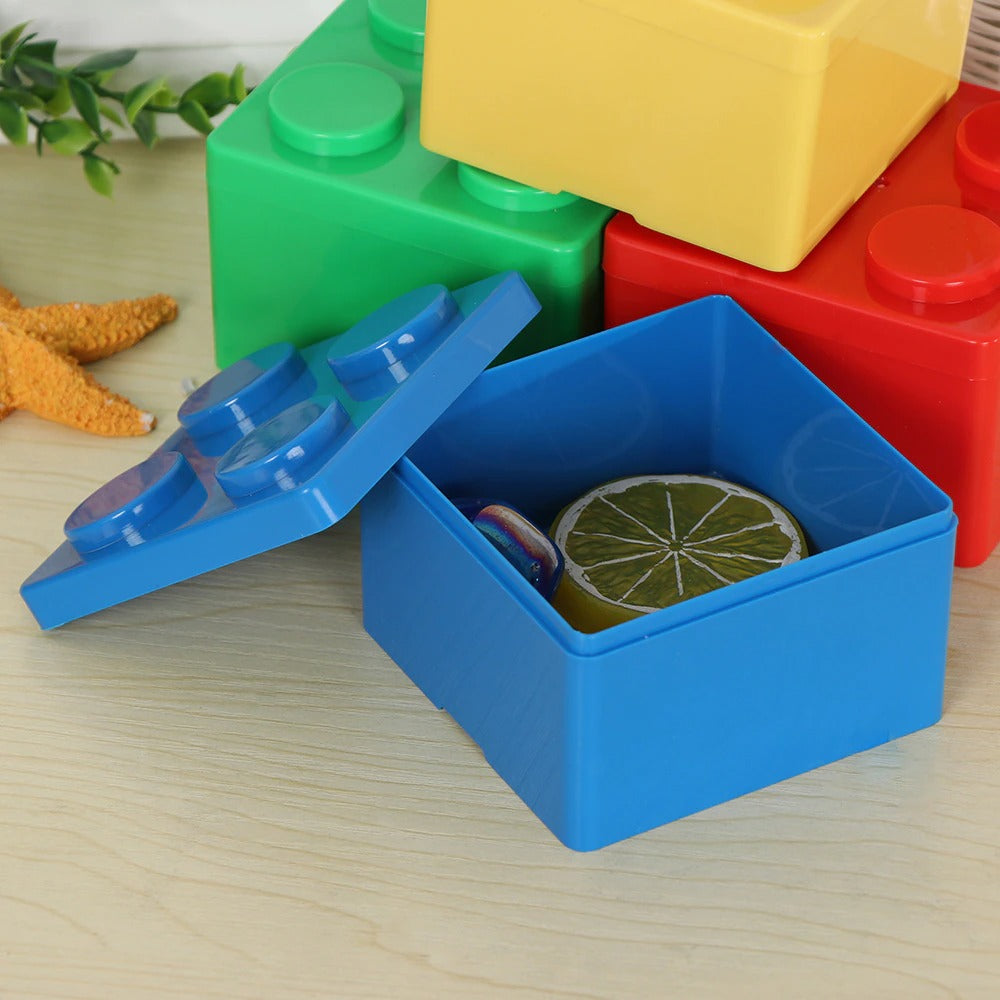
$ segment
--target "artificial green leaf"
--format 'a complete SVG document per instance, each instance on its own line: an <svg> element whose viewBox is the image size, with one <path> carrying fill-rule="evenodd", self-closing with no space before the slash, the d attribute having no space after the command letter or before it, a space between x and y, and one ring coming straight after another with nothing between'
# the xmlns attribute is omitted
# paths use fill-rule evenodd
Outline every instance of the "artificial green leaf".
<svg viewBox="0 0 1000 1000"><path fill-rule="evenodd" d="M47 67L43 65L33 65L20 60L17 64L17 68L20 74L36 85L46 87L53 87L57 86L59 78Z"/></svg>
<svg viewBox="0 0 1000 1000"><path fill-rule="evenodd" d="M59 78L54 66L54 61L56 45L56 41L43 41L35 43L20 43L12 53L10 59L16 62L19 71L26 76L36 84L48 87L56 86Z"/></svg>
<svg viewBox="0 0 1000 1000"><path fill-rule="evenodd" d="M133 124L139 114L165 84L165 79L161 77L146 81L130 89L123 98L122 103L128 121Z"/></svg>
<svg viewBox="0 0 1000 1000"><path fill-rule="evenodd" d="M15 61L7 57L0 66L0 83L6 87L20 87L23 82L20 75Z"/></svg>
<svg viewBox="0 0 1000 1000"><path fill-rule="evenodd" d="M61 119L44 123L41 128L44 140L58 153L65 155L73 155L81 152L95 142L95 137L89 126L84 122L78 119Z"/></svg>
<svg viewBox="0 0 1000 1000"><path fill-rule="evenodd" d="M229 80L229 98L230 102L237 104L243 101L246 97L248 93L245 82L245 68L243 64L237 64Z"/></svg>
<svg viewBox="0 0 1000 1000"><path fill-rule="evenodd" d="M6 57L18 40L29 22L24 22L10 29L0 37L0 57Z"/></svg>
<svg viewBox="0 0 1000 1000"><path fill-rule="evenodd" d="M72 106L72 97L70 93L68 82L66 78L62 78L58 82L54 89L51 90L52 96L46 101L45 109L48 114L54 117L59 117L65 114Z"/></svg>
<svg viewBox="0 0 1000 1000"><path fill-rule="evenodd" d="M37 36L31 35L21 41L18 47L19 55L29 56L33 59L43 62L49 66L54 66L57 43L55 40L46 40L35 42L27 40Z"/></svg>
<svg viewBox="0 0 1000 1000"><path fill-rule="evenodd" d="M16 145L23 145L27 143L28 137L28 120L27 115L23 107L5 98L0 97L0 128L10 141Z"/></svg>
<svg viewBox="0 0 1000 1000"><path fill-rule="evenodd" d="M205 135L211 134L213 125L206 111L198 102L191 100L181 102L178 111L179 116L191 127Z"/></svg>
<svg viewBox="0 0 1000 1000"><path fill-rule="evenodd" d="M149 108L158 110L164 108L168 108L173 111L180 101L180 99L175 91L165 84L155 93L149 104Z"/></svg>
<svg viewBox="0 0 1000 1000"><path fill-rule="evenodd" d="M92 189L101 195L111 198L113 191L113 181L115 172L108 162L96 156L90 155L84 155L83 164L85 176Z"/></svg>
<svg viewBox="0 0 1000 1000"><path fill-rule="evenodd" d="M203 77L181 94L181 102L194 101L213 114L230 103L230 77L222 72L216 72Z"/></svg>
<svg viewBox="0 0 1000 1000"><path fill-rule="evenodd" d="M102 125L98 100L96 93L88 82L75 76L71 76L68 82L73 103L83 119L93 132L99 135L102 131Z"/></svg>
<svg viewBox="0 0 1000 1000"><path fill-rule="evenodd" d="M143 81L122 95L111 81L117 70L133 61L137 53L131 48L93 54L70 69L56 65L56 40L39 40L36 32L26 32L27 22L0 34L0 130L14 143L27 144L32 125L36 125L34 140L39 156L47 144L62 155L82 155L86 180L101 195L110 195L118 167L95 151L112 136L104 127L105 120L123 129L128 122L144 145L152 148L158 141L158 115L175 113L193 129L207 135L213 130L212 118L230 105L239 103L248 95L243 64L237 65L231 74L210 72L178 96L162 77ZM79 117L67 118L74 108Z"/></svg>
<svg viewBox="0 0 1000 1000"><path fill-rule="evenodd" d="M32 32L22 37L12 46L8 56L10 58L15 58L21 49L33 39L37 37L37 32Z"/></svg>
<svg viewBox="0 0 1000 1000"><path fill-rule="evenodd" d="M76 73L89 75L119 68L131 62L137 54L137 49L119 49L96 54L88 57L76 65L75 69Z"/></svg>
<svg viewBox="0 0 1000 1000"><path fill-rule="evenodd" d="M158 142L158 137L155 117L147 109L139 112L131 123L134 130L139 139L150 149Z"/></svg>
<svg viewBox="0 0 1000 1000"><path fill-rule="evenodd" d="M100 113L103 117L120 127L124 127L125 123L117 111L105 102L100 102L99 107Z"/></svg>
<svg viewBox="0 0 1000 1000"><path fill-rule="evenodd" d="M42 110L45 106L45 102L42 97L35 93L26 89L12 87L3 89L3 96L24 108L31 110Z"/></svg>

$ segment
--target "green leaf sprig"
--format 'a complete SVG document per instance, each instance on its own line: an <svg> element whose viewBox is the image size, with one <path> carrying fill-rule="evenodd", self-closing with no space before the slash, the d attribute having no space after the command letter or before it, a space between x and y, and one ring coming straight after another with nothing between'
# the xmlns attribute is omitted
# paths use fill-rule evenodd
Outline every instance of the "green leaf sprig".
<svg viewBox="0 0 1000 1000"><path fill-rule="evenodd" d="M37 39L37 33L25 33L29 21L0 34L0 129L14 145L27 145L33 126L35 147L39 156L47 145L60 154L81 156L86 180L97 193L110 197L120 168L103 153L111 137L107 122L131 130L150 149L158 142L157 115L174 114L196 131L206 135L213 130L212 119L227 107L241 102L248 95L242 65L230 74L215 71L203 77L178 95L168 86L164 77L147 80L125 90L114 89L113 74L136 58L136 49L121 49L92 55L72 67L56 66L56 41Z"/></svg>

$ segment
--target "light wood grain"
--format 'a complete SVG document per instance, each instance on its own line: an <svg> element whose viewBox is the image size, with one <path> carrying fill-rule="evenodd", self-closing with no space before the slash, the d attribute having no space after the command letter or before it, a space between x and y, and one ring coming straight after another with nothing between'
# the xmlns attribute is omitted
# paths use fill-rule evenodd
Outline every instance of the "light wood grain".
<svg viewBox="0 0 1000 1000"><path fill-rule="evenodd" d="M16 593L20 583L60 540L63 518L91 489L144 456L172 430L183 378L213 372L202 146L179 142L154 152L121 146L124 172L114 204L89 194L74 162L0 149L3 202L0 278L30 302L171 292L181 303L180 320L124 354L95 366L101 378L162 418L151 439L94 439L20 413L0 424L0 998L94 998L517 997L993 999L1000 990L1000 561L956 574L945 719L932 729L595 853L581 856L561 847L484 762L478 749L446 715L435 710L362 631L356 517L321 535L45 634L39 631Z"/></svg>

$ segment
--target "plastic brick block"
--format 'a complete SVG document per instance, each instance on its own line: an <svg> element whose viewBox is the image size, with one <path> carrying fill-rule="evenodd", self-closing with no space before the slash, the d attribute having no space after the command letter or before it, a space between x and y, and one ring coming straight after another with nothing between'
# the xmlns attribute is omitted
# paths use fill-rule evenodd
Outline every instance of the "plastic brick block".
<svg viewBox="0 0 1000 1000"><path fill-rule="evenodd" d="M346 0L209 136L207 157L215 346L220 367L276 340L305 346L349 326L388 299L434 281L454 288L509 269L521 271L543 306L540 314L503 356L514 357L600 329L602 324L600 259L602 231L612 211L571 196L555 196L469 168L424 149L419 142L421 70L424 30L424 0Z"/></svg>
<svg viewBox="0 0 1000 1000"><path fill-rule="evenodd" d="M189 396L177 413L181 427L145 461L121 474L86 500L65 521L66 542L22 585L21 594L43 629L53 627L204 572L318 532L343 518L396 460L537 313L539 305L519 275L513 273L482 281L452 293L439 284L417 289L382 307L347 331L300 351L289 343L271 345L223 370Z"/></svg>
<svg viewBox="0 0 1000 1000"><path fill-rule="evenodd" d="M607 323L621 323L709 293L731 294L848 403L952 496L959 521L957 564L972 567L987 559L1000 537L1000 93L965 84L797 269L787 274L773 274L645 229L628 216L619 215L608 226L605 249Z"/></svg>
<svg viewBox="0 0 1000 1000"><path fill-rule="evenodd" d="M428 0L422 135L427 148L549 191L569 191L631 213L650 228L776 271L793 268L954 91L962 60L972 0L917 5L906 0L829 0L811 3L765 0Z"/></svg>
<svg viewBox="0 0 1000 1000"><path fill-rule="evenodd" d="M941 713L955 525L949 499L824 386L730 299L715 296L492 369L481 376L361 504L365 628L437 706L445 708L479 745L488 761L561 841L579 850L596 848L936 722ZM545 526L565 504L602 481L655 471L715 474L765 493L793 512L807 533L811 556L593 635L575 631L476 529L449 497L499 496Z"/></svg>

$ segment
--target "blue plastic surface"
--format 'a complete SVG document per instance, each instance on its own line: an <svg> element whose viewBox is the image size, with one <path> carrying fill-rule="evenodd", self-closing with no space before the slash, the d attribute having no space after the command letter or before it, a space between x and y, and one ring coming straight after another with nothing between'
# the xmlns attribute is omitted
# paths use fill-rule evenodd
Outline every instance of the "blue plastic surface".
<svg viewBox="0 0 1000 1000"><path fill-rule="evenodd" d="M437 706L445 708L478 743L492 766L565 844L583 850L596 848L934 723L941 714L956 519L947 497L838 399L729 298L705 299L485 372L361 504L365 628ZM601 482L631 473L709 473L750 486L782 503L802 524L812 556L596 634L577 633L501 556L447 497L501 497L544 527L567 502Z"/></svg>
<svg viewBox="0 0 1000 1000"><path fill-rule="evenodd" d="M100 488L71 514L65 525L67 540L22 586L21 594L42 628L50 628L151 591L322 530L344 517L372 486L536 314L539 305L519 274L512 272L455 291L437 285L407 293L343 333L299 351L286 343L269 346L225 369L191 395L177 412L181 426L151 457Z"/></svg>

